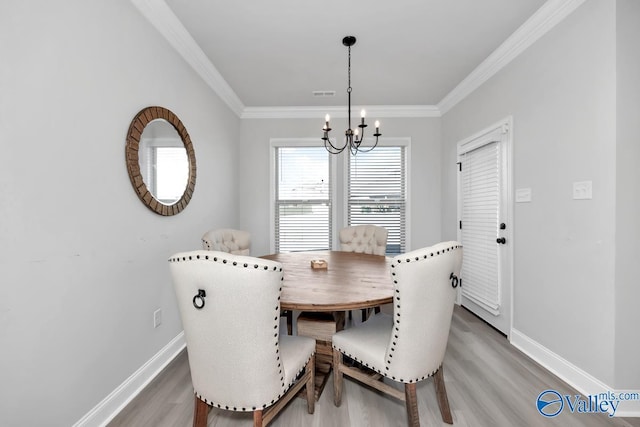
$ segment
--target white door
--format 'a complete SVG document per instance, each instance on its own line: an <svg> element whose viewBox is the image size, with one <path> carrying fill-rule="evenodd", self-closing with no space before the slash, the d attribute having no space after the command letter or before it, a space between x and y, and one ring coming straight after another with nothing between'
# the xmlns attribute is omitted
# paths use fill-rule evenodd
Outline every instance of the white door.
<svg viewBox="0 0 640 427"><path fill-rule="evenodd" d="M508 118L459 143L458 148L458 238L464 248L463 262L461 274L462 282L459 302L464 306L507 336L510 336L512 312L512 232L510 151L511 147L511 119Z"/></svg>

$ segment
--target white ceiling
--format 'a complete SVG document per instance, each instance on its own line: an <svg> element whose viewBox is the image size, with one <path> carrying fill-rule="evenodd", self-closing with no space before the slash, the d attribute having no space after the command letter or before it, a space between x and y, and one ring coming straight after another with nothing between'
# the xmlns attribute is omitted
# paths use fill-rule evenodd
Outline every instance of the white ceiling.
<svg viewBox="0 0 640 427"><path fill-rule="evenodd" d="M302 0L243 0L229 1L199 0L163 0L132 0L153 21L139 3L154 4L146 8L159 8L158 3L187 31L231 90L239 99L241 107L311 107L344 105L346 101L347 75L347 48L341 44L345 35L355 35L358 40L352 50L352 101L354 105L381 106L437 105L494 52L531 18L544 4L547 9L560 9L573 0L531 0L328 0L311 2ZM311 94L318 90L336 91L336 97L317 98Z"/></svg>

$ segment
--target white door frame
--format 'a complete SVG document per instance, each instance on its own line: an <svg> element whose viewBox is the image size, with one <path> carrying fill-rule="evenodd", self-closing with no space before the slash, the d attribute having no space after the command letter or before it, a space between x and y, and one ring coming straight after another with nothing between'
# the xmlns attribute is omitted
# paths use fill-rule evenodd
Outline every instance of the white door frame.
<svg viewBox="0 0 640 427"><path fill-rule="evenodd" d="M501 184L502 188L500 205L501 209L500 216L500 222L504 222L508 227L500 232L500 237L506 237L506 244L500 246L499 267L500 283L507 295L508 308L504 314L508 317L506 334L509 339L513 328L514 274L513 261L514 237L513 192L513 119L511 115L501 120L469 137L457 142L457 161L461 160L461 155L495 140L494 136L499 133L502 153L502 177ZM462 218L461 186L461 174L457 173L457 210L458 220ZM459 290L456 303L461 304L462 296ZM461 241L461 231L459 226L457 232L457 239Z"/></svg>

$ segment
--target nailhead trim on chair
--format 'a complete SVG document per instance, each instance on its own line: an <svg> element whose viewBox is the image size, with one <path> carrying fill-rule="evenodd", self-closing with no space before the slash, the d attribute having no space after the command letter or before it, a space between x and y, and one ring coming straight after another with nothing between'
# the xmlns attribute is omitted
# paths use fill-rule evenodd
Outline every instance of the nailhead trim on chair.
<svg viewBox="0 0 640 427"><path fill-rule="evenodd" d="M419 378L404 380L406 379L400 379L390 376L386 373L372 367L350 354L345 352L334 345L333 348L348 356L350 358L384 376L398 382L405 383L411 383L421 381L432 376L437 373L441 366L433 372ZM395 321L394 330L393 332L395 340L390 348L390 352L394 352L398 341L399 341L399 327L401 314L400 311L400 293L399 289L395 289L395 294L396 306L394 307ZM422 258L416 256L413 262L419 261L437 256L458 248L462 248L462 245L454 245L454 246L430 253L429 255L424 254ZM393 355L390 353L386 363L385 371L388 371L392 361ZM412 262L411 258L407 258L405 262ZM397 261L398 265L403 262L400 258ZM392 278L396 275L394 271L391 272ZM397 280L393 280L394 285L397 285ZM391 264L392 269L395 268L395 264Z"/></svg>
<svg viewBox="0 0 640 427"><path fill-rule="evenodd" d="M201 394L194 390L194 395L204 402L210 406L215 407L222 409L239 412L247 412L254 411L260 407L264 409L272 405L279 400L284 395L300 376L311 357L309 357L302 368L298 371L289 385L274 399L269 403L250 407L234 407L220 403L216 403L203 398ZM311 356L315 355L315 351L313 352Z"/></svg>
<svg viewBox="0 0 640 427"><path fill-rule="evenodd" d="M274 328L276 331L274 335L276 351L275 350L277 364L281 378L280 378L283 389L279 395L269 403L267 403L249 408L245 407L240 408L210 401L203 399L201 394L194 390L194 394L208 405L227 410L243 412L254 411L260 406L264 409L272 405L282 397L295 382L303 371L311 358L315 354L315 350L296 374L288 385L284 383L284 378L279 353L278 329L280 316L280 306L279 302L281 298L279 294L277 299L278 303L275 309L277 314L274 318ZM197 260L202 260L216 262L221 262L228 265L228 260L214 256L204 255L205 256L198 255L194 256L169 258L169 262L185 262ZM283 269L274 266L272 271L281 273L281 283L284 279L283 274ZM249 268L248 263L244 263L240 266L244 268ZM239 266L237 262L233 261L231 265L235 267ZM260 267L257 263L252 266L255 270ZM269 266L265 265L263 267L264 270L270 270ZM282 290L282 285L279 289L280 293Z"/></svg>
<svg viewBox="0 0 640 427"><path fill-rule="evenodd" d="M207 255L202 256L197 254L194 258L193 256L171 258L167 261L172 262L188 261L197 260L206 260L216 262L221 262L225 264L229 263L227 259L221 259L218 257L214 257ZM282 268L279 268L274 266L272 271L277 271L282 272ZM247 263L243 263L241 266L248 269L249 265ZM255 270L260 267L257 263L252 266ZM265 270L269 270L269 266L265 265L261 267ZM234 261L232 263L233 266L238 266L238 262Z"/></svg>
<svg viewBox="0 0 640 427"><path fill-rule="evenodd" d="M369 365L351 354L337 347L333 346L333 348L339 351L355 361L376 372L386 377L398 382L405 383L409 383L418 382L426 379L434 375L438 372L442 365L440 365L437 369L430 373L419 378L406 380L402 379L398 379L394 376L390 376L386 373ZM388 366L384 369L388 370Z"/></svg>

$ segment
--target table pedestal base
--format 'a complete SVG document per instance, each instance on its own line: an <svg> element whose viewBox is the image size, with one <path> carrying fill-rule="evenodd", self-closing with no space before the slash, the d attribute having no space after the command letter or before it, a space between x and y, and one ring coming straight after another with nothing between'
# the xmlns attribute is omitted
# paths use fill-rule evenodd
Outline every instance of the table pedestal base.
<svg viewBox="0 0 640 427"><path fill-rule="evenodd" d="M332 369L333 359L331 339L334 333L344 329L345 319L345 312L302 312L297 320L297 334L301 336L307 336L316 339L316 360L315 383L315 395L316 401L319 399L328 379ZM303 397L307 396L303 392Z"/></svg>

